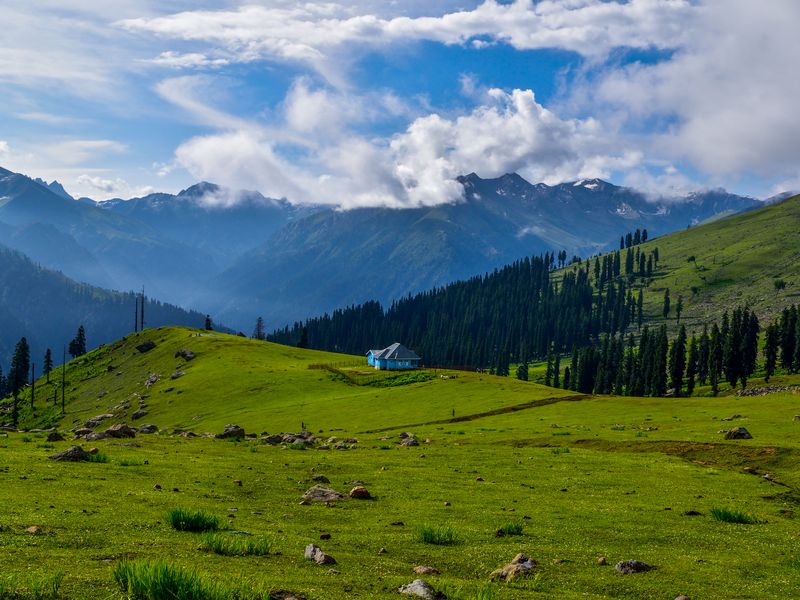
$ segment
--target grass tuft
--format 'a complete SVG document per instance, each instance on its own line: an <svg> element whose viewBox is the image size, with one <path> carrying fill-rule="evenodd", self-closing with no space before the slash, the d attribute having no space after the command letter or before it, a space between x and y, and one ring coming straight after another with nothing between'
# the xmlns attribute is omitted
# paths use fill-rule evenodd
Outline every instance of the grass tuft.
<svg viewBox="0 0 800 600"><path fill-rule="evenodd" d="M438 545L457 545L461 540L453 527L441 525L436 526L428 525L423 525L416 530L417 540L427 544Z"/></svg>
<svg viewBox="0 0 800 600"><path fill-rule="evenodd" d="M64 576L62 572L58 572L40 580L33 580L25 587L18 585L16 578L12 578L4 580L0 580L0 600L58 600L61 598L60 589Z"/></svg>
<svg viewBox="0 0 800 600"><path fill-rule="evenodd" d="M219 527L219 521L218 517L199 511L193 511L181 508L175 508L168 511L166 517L168 522L172 528L179 531L199 532L216 531Z"/></svg>
<svg viewBox="0 0 800 600"><path fill-rule="evenodd" d="M89 454L86 459L87 462L98 463L108 463L109 459L107 455L103 453L99 452L94 454Z"/></svg>
<svg viewBox="0 0 800 600"><path fill-rule="evenodd" d="M255 537L223 535L215 533L209 533L203 539L203 543L205 548L217 554L224 556L262 556L270 554L275 541L270 537L261 536Z"/></svg>
<svg viewBox="0 0 800 600"><path fill-rule="evenodd" d="M740 524L755 524L759 521L754 517L744 512L732 509L714 507L710 510L710 514L715 520L724 522Z"/></svg>
<svg viewBox="0 0 800 600"><path fill-rule="evenodd" d="M497 537L510 536L518 536L523 534L523 524L518 522L510 522L504 524L497 528L495 533Z"/></svg>

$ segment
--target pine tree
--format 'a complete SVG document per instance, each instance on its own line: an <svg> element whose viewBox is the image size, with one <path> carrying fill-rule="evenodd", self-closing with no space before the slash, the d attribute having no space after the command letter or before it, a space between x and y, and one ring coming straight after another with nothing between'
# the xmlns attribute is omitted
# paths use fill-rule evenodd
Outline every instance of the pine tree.
<svg viewBox="0 0 800 600"><path fill-rule="evenodd" d="M682 295L678 295L678 296L675 309L676 311L676 315L677 323L680 324L681 312L682 314L683 306L683 300Z"/></svg>
<svg viewBox="0 0 800 600"><path fill-rule="evenodd" d="M309 348L308 328L303 326L300 338L297 344L297 348Z"/></svg>
<svg viewBox="0 0 800 600"><path fill-rule="evenodd" d="M709 342L708 329L707 325L704 326L703 332L700 338L697 372L698 378L700 385L706 385L709 371Z"/></svg>
<svg viewBox="0 0 800 600"><path fill-rule="evenodd" d="M52 353L50 348L47 348L44 356L43 365L43 372L46 377L46 382L50 384L50 373L52 372L53 366Z"/></svg>
<svg viewBox="0 0 800 600"><path fill-rule="evenodd" d="M546 367L544 383L545 386L551 386L552 379L553 365L553 358L551 353L548 353Z"/></svg>
<svg viewBox="0 0 800 600"><path fill-rule="evenodd" d="M73 359L86 354L87 349L86 346L86 339L84 325L80 325L74 338L69 342L68 351Z"/></svg>
<svg viewBox="0 0 800 600"><path fill-rule="evenodd" d="M670 298L669 287L665 291L663 299L663 305L662 312L664 320L668 319L670 311Z"/></svg>
<svg viewBox="0 0 800 600"><path fill-rule="evenodd" d="M768 326L765 331L765 342L764 351L765 363L764 367L765 373L765 381L769 382L770 377L774 374L777 361L777 354L779 342L779 327L773 323Z"/></svg>
<svg viewBox="0 0 800 600"><path fill-rule="evenodd" d="M643 321L643 291L640 287L637 299L637 328L640 332L642 327Z"/></svg>
<svg viewBox="0 0 800 600"><path fill-rule="evenodd" d="M712 327L709 343L709 349L708 372L713 395L716 396L718 392L719 379L721 374L723 353L722 344L722 335L719 327L714 323Z"/></svg>
<svg viewBox="0 0 800 600"><path fill-rule="evenodd" d="M566 366L564 370L563 385L563 389L567 390L571 389L571 371L569 366Z"/></svg>
<svg viewBox="0 0 800 600"><path fill-rule="evenodd" d="M30 370L30 349L26 338L22 337L17 344L12 359L9 377L9 386L11 389L13 399L12 408L12 418L14 427L17 427L19 422L19 414L18 399L19 391L28 383L28 374Z"/></svg>
<svg viewBox="0 0 800 600"><path fill-rule="evenodd" d="M695 386L695 382L699 364L698 347L698 343L696 338L692 336L689 347L686 370L687 396L692 396Z"/></svg>
<svg viewBox="0 0 800 600"><path fill-rule="evenodd" d="M213 329L213 325L212 320L208 314L205 316L204 329L207 331L212 331Z"/></svg>
<svg viewBox="0 0 800 600"><path fill-rule="evenodd" d="M523 381L528 381L528 364L523 362L519 364L516 370L516 378Z"/></svg>
<svg viewBox="0 0 800 600"><path fill-rule="evenodd" d="M252 336L253 339L260 340L266 340L266 335L264 327L264 322L263 317L259 316L256 321L256 322Z"/></svg>
<svg viewBox="0 0 800 600"><path fill-rule="evenodd" d="M561 357L559 353L556 353L555 358L553 369L553 387L560 388L560 365Z"/></svg>
<svg viewBox="0 0 800 600"><path fill-rule="evenodd" d="M682 395L683 381L684 374L686 367L686 331L684 326L681 326L677 337L670 348L669 363L670 385L674 390L674 394L677 398Z"/></svg>

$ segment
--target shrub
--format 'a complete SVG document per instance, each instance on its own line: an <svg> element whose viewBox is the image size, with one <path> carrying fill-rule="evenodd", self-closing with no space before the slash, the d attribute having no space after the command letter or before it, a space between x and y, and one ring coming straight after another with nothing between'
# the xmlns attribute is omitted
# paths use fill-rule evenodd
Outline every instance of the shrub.
<svg viewBox="0 0 800 600"><path fill-rule="evenodd" d="M786 284L785 280L781 279L775 279L773 283L774 283L774 286L775 290L781 290L785 289L786 285Z"/></svg>
<svg viewBox="0 0 800 600"><path fill-rule="evenodd" d="M518 522L510 522L502 525L497 529L495 533L497 537L510 536L518 536L523 534L523 524Z"/></svg>
<svg viewBox="0 0 800 600"><path fill-rule="evenodd" d="M740 524L756 524L758 521L752 515L736 510L724 508L712 508L710 511L711 517L718 521Z"/></svg>
<svg viewBox="0 0 800 600"><path fill-rule="evenodd" d="M205 548L217 554L225 556L262 556L267 555L271 552L274 542L271 538L261 536L257 537L224 535L213 533L209 533L204 537L203 542Z"/></svg>
<svg viewBox="0 0 800 600"><path fill-rule="evenodd" d="M199 532L216 531L219 527L219 521L218 517L199 511L192 511L181 508L175 508L167 512L167 522L171 525L173 529L180 531Z"/></svg>
<svg viewBox="0 0 800 600"><path fill-rule="evenodd" d="M99 463L108 463L109 461L108 456L103 453L98 452L94 454L88 454L86 458L86 462Z"/></svg>
<svg viewBox="0 0 800 600"><path fill-rule="evenodd" d="M424 525L417 529L417 539L423 543L435 545L454 545L459 543L460 539L455 530L449 526L438 526Z"/></svg>
<svg viewBox="0 0 800 600"><path fill-rule="evenodd" d="M194 571L189 571L161 561L151 562L139 562L122 560L113 568L113 578L123 592L132 600L208 600L217 596L211 588L203 583Z"/></svg>
<svg viewBox="0 0 800 600"><path fill-rule="evenodd" d="M126 466L124 467L133 466L142 466L143 464L142 462L134 459L121 459L116 462L121 466Z"/></svg>

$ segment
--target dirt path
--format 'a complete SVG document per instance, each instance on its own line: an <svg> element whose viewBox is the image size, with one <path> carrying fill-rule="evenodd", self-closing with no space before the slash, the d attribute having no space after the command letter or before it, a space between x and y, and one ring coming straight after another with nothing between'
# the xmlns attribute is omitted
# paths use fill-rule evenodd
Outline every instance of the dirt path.
<svg viewBox="0 0 800 600"><path fill-rule="evenodd" d="M430 425L449 424L472 421L482 418L511 413L566 401L580 401L594 396L583 394L580 395L574 395L548 398L530 401L525 403L494 409L489 411L445 419L399 425L393 425L357 432L360 434L378 433L393 429L407 429Z"/></svg>

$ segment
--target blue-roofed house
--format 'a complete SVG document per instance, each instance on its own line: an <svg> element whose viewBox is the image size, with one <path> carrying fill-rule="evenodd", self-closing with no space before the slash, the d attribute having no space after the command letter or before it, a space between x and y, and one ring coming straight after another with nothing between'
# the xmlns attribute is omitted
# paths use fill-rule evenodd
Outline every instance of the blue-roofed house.
<svg viewBox="0 0 800 600"><path fill-rule="evenodd" d="M397 342L384 349L368 351L367 356L368 364L379 370L390 369L414 369L419 368L421 359L415 352Z"/></svg>

